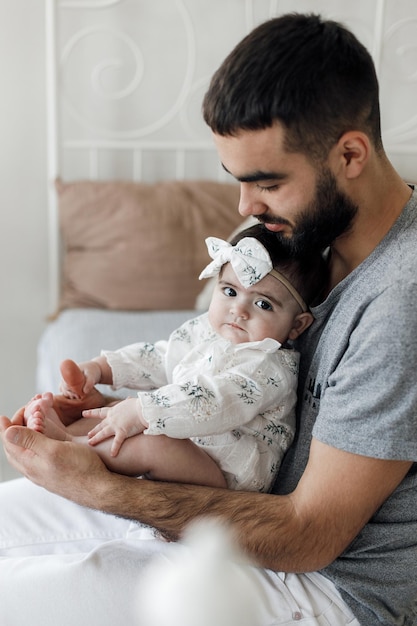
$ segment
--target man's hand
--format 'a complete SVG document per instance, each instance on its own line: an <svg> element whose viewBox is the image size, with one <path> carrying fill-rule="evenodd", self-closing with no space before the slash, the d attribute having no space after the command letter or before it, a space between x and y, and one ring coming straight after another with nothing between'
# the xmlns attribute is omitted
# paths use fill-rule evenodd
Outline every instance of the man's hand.
<svg viewBox="0 0 417 626"><path fill-rule="evenodd" d="M53 407L59 416L63 424L67 426L82 417L82 410L103 407L115 402L114 398L107 397L102 394L94 387L90 393L86 395L83 399L69 398L63 395L54 395L53 402ZM24 416L25 406L17 410L11 420L14 425L24 425Z"/></svg>
<svg viewBox="0 0 417 626"><path fill-rule="evenodd" d="M94 506L94 484L99 484L109 472L95 452L86 446L50 439L39 433L24 427L15 425L6 417L0 416L0 434L8 461L16 469L34 483L62 496L76 501L87 506Z"/></svg>

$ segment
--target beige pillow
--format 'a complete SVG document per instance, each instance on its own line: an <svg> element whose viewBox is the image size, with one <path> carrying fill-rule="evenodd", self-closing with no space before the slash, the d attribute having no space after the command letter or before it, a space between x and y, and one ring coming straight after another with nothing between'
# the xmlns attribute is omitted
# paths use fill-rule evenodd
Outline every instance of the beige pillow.
<svg viewBox="0 0 417 626"><path fill-rule="evenodd" d="M59 199L59 211L63 250L63 271L62 290L59 308L93 307L123 310L192 309L202 285L198 278L200 272L210 260L204 240L208 236L228 237L230 233L242 220L238 213L239 185L204 181L168 181L151 184L117 181L79 181L67 183L57 180L56 187Z"/></svg>

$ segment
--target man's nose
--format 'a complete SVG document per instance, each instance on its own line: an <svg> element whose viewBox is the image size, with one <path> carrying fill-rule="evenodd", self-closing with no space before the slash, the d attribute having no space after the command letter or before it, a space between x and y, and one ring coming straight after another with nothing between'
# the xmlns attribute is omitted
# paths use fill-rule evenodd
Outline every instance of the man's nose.
<svg viewBox="0 0 417 626"><path fill-rule="evenodd" d="M262 202L256 197L256 193L245 183L241 183L240 190L240 196L239 205L238 209L240 214L244 217L260 215L264 213L267 209L266 205Z"/></svg>

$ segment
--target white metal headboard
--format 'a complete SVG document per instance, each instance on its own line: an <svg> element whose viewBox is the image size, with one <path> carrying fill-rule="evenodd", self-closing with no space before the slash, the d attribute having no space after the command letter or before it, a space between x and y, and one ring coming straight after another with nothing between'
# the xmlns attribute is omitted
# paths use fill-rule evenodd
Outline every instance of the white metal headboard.
<svg viewBox="0 0 417 626"><path fill-rule="evenodd" d="M58 300L60 273L60 247L57 202L53 182L58 175L65 179L127 179L152 181L163 179L224 179L226 175L219 163L210 135L201 118L201 100L211 75L222 58L252 25L247 9L251 3L232 0L228 5L233 21L218 28L214 47L209 22L219 18L223 2L171 0L46 0L47 64L49 221L50 261L50 297L52 311ZM209 8L209 20L204 16Z"/></svg>
<svg viewBox="0 0 417 626"><path fill-rule="evenodd" d="M415 44L417 25L417 3L413 0L371 0L366 3L356 0L347 3L343 0L45 0L47 46L48 157L51 311L58 300L59 280L59 236L56 197L52 182L58 175L67 180L84 178L105 179L124 178L149 181L177 178L205 178L222 180L225 175L219 164L209 133L201 118L201 101L211 75L234 45L259 22L289 11L314 11L347 24L373 54L380 79L384 138L387 151L405 178L417 177L417 115L414 108L417 97L417 48Z"/></svg>

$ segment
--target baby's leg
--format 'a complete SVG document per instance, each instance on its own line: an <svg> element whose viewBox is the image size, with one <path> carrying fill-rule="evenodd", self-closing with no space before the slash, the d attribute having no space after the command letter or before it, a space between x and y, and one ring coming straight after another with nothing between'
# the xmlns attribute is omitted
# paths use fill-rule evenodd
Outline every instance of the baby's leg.
<svg viewBox="0 0 417 626"><path fill-rule="evenodd" d="M134 476L143 476L155 480L187 483L226 488L227 484L222 472L213 459L203 450L188 439L178 439L170 438L164 435L148 435L140 434L125 440L117 456L113 457L110 453L112 439L108 439L94 447L108 468L113 472Z"/></svg>
<svg viewBox="0 0 417 626"><path fill-rule="evenodd" d="M225 479L219 467L203 450L188 439L176 439L167 437L163 435L148 435L140 434L125 440L119 453L116 457L111 456L112 437L95 446L94 449L111 471L132 476L145 476L150 479L164 481L179 482L225 488L227 487ZM85 425L85 433L77 436L71 433L71 427L65 427L53 407L53 395L48 392L34 398L25 408L25 418L27 426L42 433L51 438L88 445L87 433L92 429L97 421L89 418L82 418L77 422Z"/></svg>

